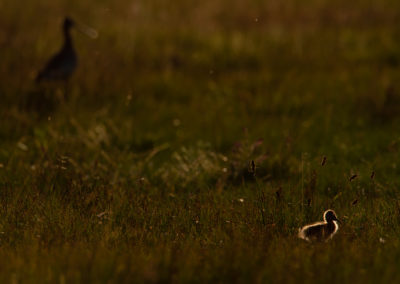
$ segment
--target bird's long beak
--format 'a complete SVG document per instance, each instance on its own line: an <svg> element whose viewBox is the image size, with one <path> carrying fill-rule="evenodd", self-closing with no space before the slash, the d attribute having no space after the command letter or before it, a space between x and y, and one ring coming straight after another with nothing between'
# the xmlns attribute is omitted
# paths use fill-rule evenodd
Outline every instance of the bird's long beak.
<svg viewBox="0 0 400 284"><path fill-rule="evenodd" d="M94 39L98 37L98 32L94 29L90 27L80 23L78 24L76 24L76 26L77 30L81 32L91 38Z"/></svg>
<svg viewBox="0 0 400 284"><path fill-rule="evenodd" d="M340 224L342 224L342 222L338 219L334 219Z"/></svg>

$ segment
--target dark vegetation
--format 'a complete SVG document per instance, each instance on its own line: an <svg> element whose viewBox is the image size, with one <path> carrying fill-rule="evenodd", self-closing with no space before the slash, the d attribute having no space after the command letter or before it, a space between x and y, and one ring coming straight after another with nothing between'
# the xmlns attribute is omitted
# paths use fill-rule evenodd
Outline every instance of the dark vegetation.
<svg viewBox="0 0 400 284"><path fill-rule="evenodd" d="M400 93L400 1L380 1L237 1L218 0L196 1L39 1L6 1L0 3L0 255L0 283L70 282L129 283L154 282L313 282L394 283L400 281L400 203L399 199ZM34 78L47 59L61 44L60 24L66 14L99 30L99 39L91 40L74 31L73 36L80 60L78 69L69 82L69 99L63 100L64 85L55 83L35 85ZM296 237L298 228L307 222L320 220L326 208L334 208L343 224L331 243L310 246Z"/></svg>

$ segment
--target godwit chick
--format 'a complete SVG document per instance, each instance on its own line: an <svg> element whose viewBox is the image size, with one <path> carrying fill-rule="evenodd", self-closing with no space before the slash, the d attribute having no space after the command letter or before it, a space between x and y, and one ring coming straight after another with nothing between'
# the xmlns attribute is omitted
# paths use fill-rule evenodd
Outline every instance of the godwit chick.
<svg viewBox="0 0 400 284"><path fill-rule="evenodd" d="M36 82L47 81L61 80L67 82L72 73L75 71L78 62L77 55L74 48L70 32L71 28L75 26L78 30L93 38L97 37L97 32L91 28L81 25L76 25L74 21L70 18L66 17L64 21L63 26L64 43L60 51L50 58L50 59L42 70L38 74L36 78Z"/></svg>
<svg viewBox="0 0 400 284"><path fill-rule="evenodd" d="M324 212L323 217L324 221L311 224L302 227L299 231L298 237L303 239L307 241L327 241L331 239L337 232L339 228L338 224L339 220L337 218L336 214L333 210L329 209Z"/></svg>

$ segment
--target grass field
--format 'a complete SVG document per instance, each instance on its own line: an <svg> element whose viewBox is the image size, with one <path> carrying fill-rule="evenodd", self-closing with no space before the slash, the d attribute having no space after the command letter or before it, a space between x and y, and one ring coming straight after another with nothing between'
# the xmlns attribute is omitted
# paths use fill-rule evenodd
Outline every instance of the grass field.
<svg viewBox="0 0 400 284"><path fill-rule="evenodd" d="M291 0L285 1L196 0L68 1L5 1L0 2L0 265L0 283L147 283L163 282L314 283L396 283L400 280L400 1ZM58 50L62 42L60 26L66 14L99 30L99 36L95 41L73 31L73 39L80 58L78 70L70 80L68 101L63 101L63 84L35 85L34 78L51 54ZM332 242L312 245L297 239L298 227L321 219L323 210L334 208L343 224ZM249 166L252 159L256 165L255 176Z"/></svg>

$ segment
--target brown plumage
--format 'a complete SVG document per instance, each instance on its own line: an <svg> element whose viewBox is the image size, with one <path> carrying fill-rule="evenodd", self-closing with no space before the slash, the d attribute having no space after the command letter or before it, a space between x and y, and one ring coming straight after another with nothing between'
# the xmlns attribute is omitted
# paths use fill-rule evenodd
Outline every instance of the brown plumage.
<svg viewBox="0 0 400 284"><path fill-rule="evenodd" d="M339 228L338 222L341 222L337 218L336 213L330 209L324 212L323 217L324 221L311 224L305 226L299 229L298 237L310 242L317 241L327 241L331 239L337 232Z"/></svg>

